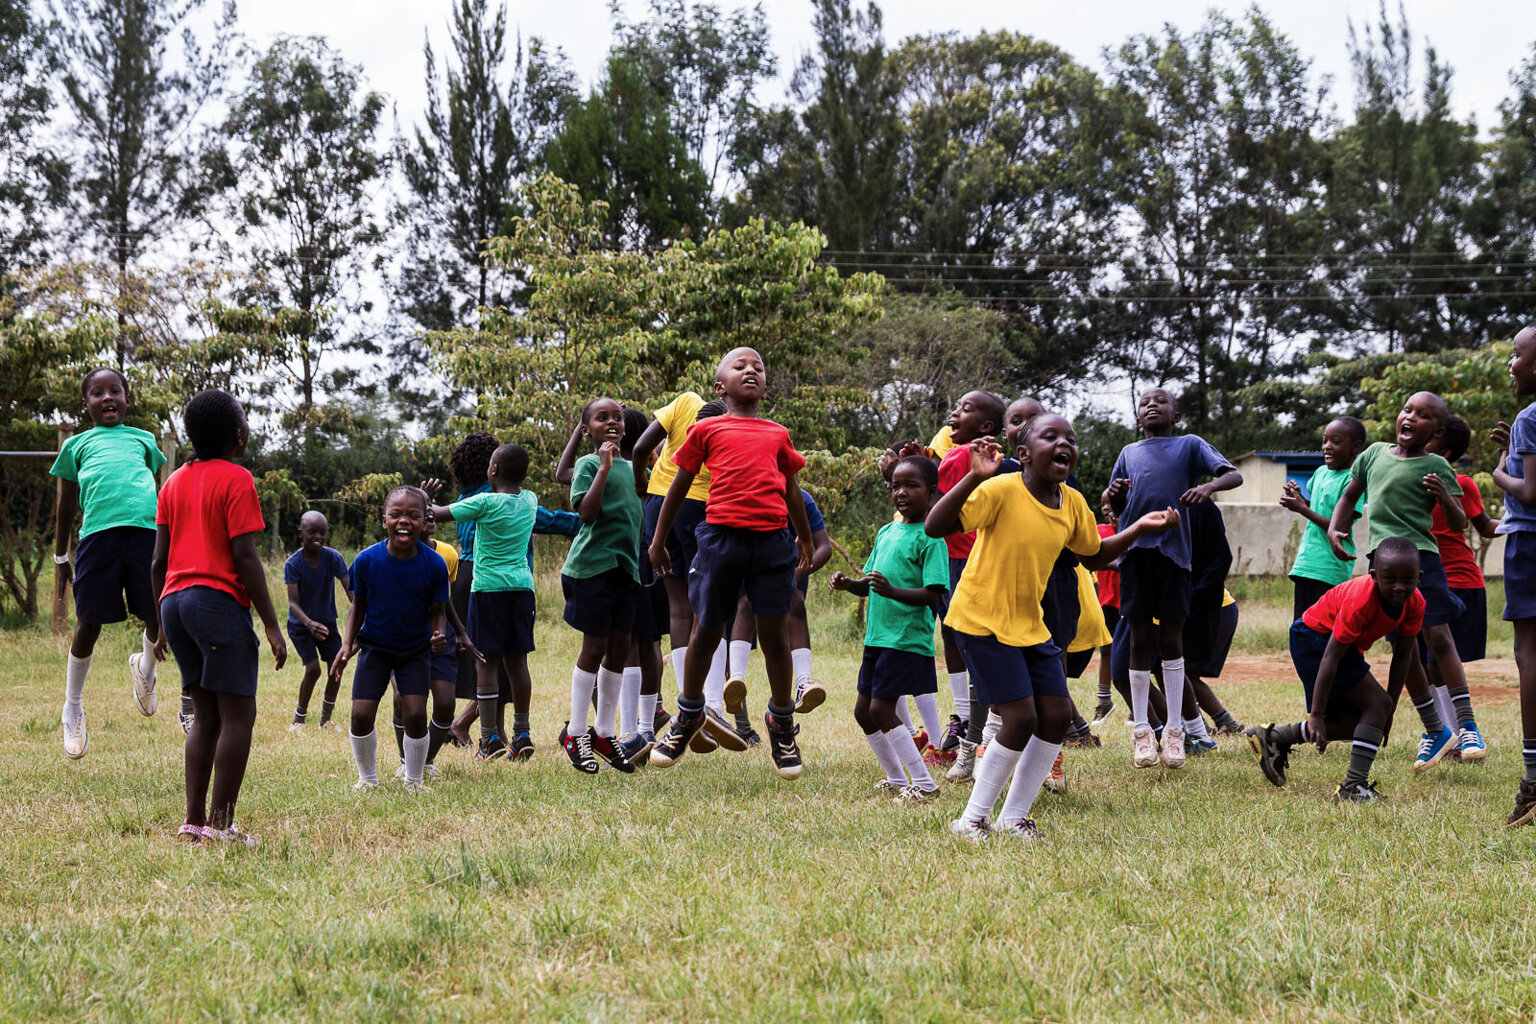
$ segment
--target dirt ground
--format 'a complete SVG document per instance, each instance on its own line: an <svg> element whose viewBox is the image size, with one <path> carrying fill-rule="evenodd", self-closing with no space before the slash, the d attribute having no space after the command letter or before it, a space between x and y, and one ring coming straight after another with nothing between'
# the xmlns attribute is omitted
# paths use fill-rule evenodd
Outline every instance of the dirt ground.
<svg viewBox="0 0 1536 1024"><path fill-rule="evenodd" d="M1518 701L1518 675L1513 658L1491 658L1466 665L1469 686L1475 703L1495 704ZM1233 654L1227 659L1225 670L1219 681L1214 681L1220 686L1238 686L1287 681L1294 682L1295 678L1287 659L1283 656L1249 655Z"/></svg>

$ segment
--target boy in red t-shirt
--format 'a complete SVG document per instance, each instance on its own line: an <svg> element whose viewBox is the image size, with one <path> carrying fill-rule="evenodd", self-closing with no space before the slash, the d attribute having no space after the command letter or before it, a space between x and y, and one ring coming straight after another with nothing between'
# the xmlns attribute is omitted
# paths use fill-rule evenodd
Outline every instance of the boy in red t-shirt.
<svg viewBox="0 0 1536 1024"><path fill-rule="evenodd" d="M699 469L708 468L711 481L704 522L696 530L697 552L685 575L696 620L688 644L679 711L651 753L651 763L665 768L677 760L705 722L704 682L714 653L744 591L753 608L771 691L766 717L771 755L779 776L795 780L803 767L795 738L793 672L786 626L794 595L796 570L810 570L814 547L797 474L805 464L784 427L757 415L767 383L762 357L750 347L728 352L717 368L714 393L726 403L727 415L698 422L672 457L678 469L661 508L648 554L654 571L663 576L675 571L664 541ZM728 710L736 710L745 695L743 686L728 687L723 699Z"/></svg>
<svg viewBox="0 0 1536 1024"><path fill-rule="evenodd" d="M186 818L177 837L191 842L220 841L256 846L258 841L234 825L233 816L248 759L256 710L259 645L251 626L250 608L259 613L278 669L286 661L287 645L272 604L256 540L265 528L251 472L232 462L245 452L249 434L243 407L231 394L213 389L194 396L185 408L184 429L194 451L193 459L172 474L158 496L156 544L151 564L151 580L160 617L157 659L168 643L195 711L185 746Z"/></svg>
<svg viewBox="0 0 1536 1024"><path fill-rule="evenodd" d="M1335 789L1334 802L1371 802L1382 798L1368 778L1390 720L1393 704L1362 655L1379 639L1393 633L1389 686L1400 691L1411 673L1424 674L1417 647L1427 603L1418 591L1419 557L1414 542L1406 538L1388 537L1377 546L1371 573L1331 588L1290 627L1290 655L1304 689L1309 715L1306 720L1276 728L1272 723L1247 730L1248 740L1266 778L1276 786L1284 786L1290 749L1301 742L1313 742L1322 752L1330 741L1352 740L1349 768L1344 781Z"/></svg>

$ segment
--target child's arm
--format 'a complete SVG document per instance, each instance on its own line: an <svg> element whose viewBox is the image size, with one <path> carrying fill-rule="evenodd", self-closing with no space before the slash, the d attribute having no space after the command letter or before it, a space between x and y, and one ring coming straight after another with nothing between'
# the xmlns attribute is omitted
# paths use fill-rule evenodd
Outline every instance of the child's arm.
<svg viewBox="0 0 1536 1024"><path fill-rule="evenodd" d="M582 524L580 516L575 513L563 510L548 510L541 505L536 507L535 523L532 532L536 534L548 534L574 537L579 534Z"/></svg>
<svg viewBox="0 0 1536 1024"><path fill-rule="evenodd" d="M286 586L289 610L305 629L317 640L324 640L329 634L328 628L309 617L304 611L300 603L299 594L299 588L297 583L289 582Z"/></svg>
<svg viewBox="0 0 1536 1024"><path fill-rule="evenodd" d="M647 466L649 467L651 455L663 442L667 435L665 427L657 420L653 420L642 433L632 449L631 460L635 468L636 492L643 498L647 495L648 480Z"/></svg>
<svg viewBox="0 0 1536 1024"><path fill-rule="evenodd" d="M165 661L168 642L160 615L160 609L167 567L169 543L169 527L163 523L156 526L156 540L151 563L151 581L157 618L158 636L153 648L153 654L157 661Z"/></svg>
<svg viewBox="0 0 1536 1024"><path fill-rule="evenodd" d="M970 468L964 477L953 487L939 498L929 511L924 524L924 531L928 536L942 539L953 533L961 532L960 515L966 500L982 482L994 475L1001 458L997 444L989 438L981 438L970 442Z"/></svg>
<svg viewBox="0 0 1536 1024"><path fill-rule="evenodd" d="M429 620L430 636L430 646L434 654L441 654L446 650L447 640L445 627L446 617L445 609L449 606L449 602L436 601L431 603L431 608Z"/></svg>
<svg viewBox="0 0 1536 1024"><path fill-rule="evenodd" d="M696 474L679 466L659 511L652 543L647 553L654 572L658 575L672 575L672 567L665 543L682 502L685 498Z"/></svg>
<svg viewBox="0 0 1536 1024"><path fill-rule="evenodd" d="M1328 541L1336 557L1346 561L1354 562L1354 556L1349 555L1343 547L1344 541L1349 538L1350 532L1355 516L1354 509L1361 495L1365 493L1365 482L1358 479L1352 479L1340 497L1333 510L1327 529Z"/></svg>
<svg viewBox="0 0 1536 1024"><path fill-rule="evenodd" d="M586 492L582 495L577 511L585 525L596 521L600 513L607 479L611 469L613 461L619 450L618 444L607 440L598 449L599 468Z"/></svg>
<svg viewBox="0 0 1536 1024"><path fill-rule="evenodd" d="M1492 476L1494 483L1524 506L1536 505L1536 454L1527 453L1520 456L1524 479L1517 479L1508 474L1504 469L1510 446L1510 428L1507 423L1500 421L1490 435L1499 450L1497 461Z"/></svg>
<svg viewBox="0 0 1536 1024"><path fill-rule="evenodd" d="M77 482L60 478L56 514L54 552L56 564L66 566L78 503L79 486Z"/></svg>
<svg viewBox="0 0 1536 1024"><path fill-rule="evenodd" d="M565 485L569 485L574 476L574 463L576 459L576 452L582 439L586 433L583 425L578 423L567 442L557 462L555 473L556 482Z"/></svg>
<svg viewBox="0 0 1536 1024"><path fill-rule="evenodd" d="M828 531L823 528L812 533L812 539L813 549L810 567L804 576L808 576L820 570L830 559L832 552L832 545Z"/></svg>
<svg viewBox="0 0 1536 1024"><path fill-rule="evenodd" d="M870 582L867 577L856 579L850 577L840 570L834 572L828 583L829 590L846 592L862 598L868 596L870 592Z"/></svg>
<svg viewBox="0 0 1536 1024"><path fill-rule="evenodd" d="M287 651L286 639L278 623L268 589L264 567L258 552L255 533L245 533L231 539L230 544L237 577L249 596L252 604L263 622L269 647L275 659L275 668L281 669L286 661Z"/></svg>
<svg viewBox="0 0 1536 1024"><path fill-rule="evenodd" d="M1124 512L1127 497L1130 486L1130 478L1112 478L1109 484L1101 497L1101 503L1108 506L1117 517Z"/></svg>
<svg viewBox="0 0 1536 1024"><path fill-rule="evenodd" d="M1319 752L1324 751L1328 743L1325 720L1323 711L1327 706L1338 665L1347 651L1347 646L1336 637L1330 634L1314 683L1311 702L1312 710L1308 718L1308 725ZM1393 673L1397 671L1397 657L1394 649Z"/></svg>
<svg viewBox="0 0 1536 1024"><path fill-rule="evenodd" d="M1233 467L1228 466L1225 471L1209 482L1189 488L1180 498L1180 503L1186 505L1195 505L1209 499L1214 493L1235 488L1241 485L1243 479L1241 473Z"/></svg>
<svg viewBox="0 0 1536 1024"><path fill-rule="evenodd" d="M1485 539L1490 540L1494 539L1497 534L1498 521L1491 518L1484 510L1472 517L1470 521L1476 532Z"/></svg>
<svg viewBox="0 0 1536 1024"><path fill-rule="evenodd" d="M1442 477L1438 474L1430 473L1423 476L1423 486L1441 507L1446 517L1448 528L1458 532L1465 530L1468 520L1458 496L1451 495Z"/></svg>
<svg viewBox="0 0 1536 1024"><path fill-rule="evenodd" d="M784 496L788 513L788 517L796 535L796 546L799 552L797 573L809 574L813 569L815 546L810 529L803 495L799 486L796 474L788 474L786 478Z"/></svg>
<svg viewBox="0 0 1536 1024"><path fill-rule="evenodd" d="M1302 492L1300 486L1294 481L1287 480L1284 485L1283 494L1279 501L1281 507L1300 515L1309 522L1324 530L1328 529L1331 520L1312 508L1308 499Z"/></svg>
<svg viewBox="0 0 1536 1024"><path fill-rule="evenodd" d="M356 638L366 614L366 596L359 590L351 601L342 639L341 648L331 667L330 676L332 680L340 681L346 663L355 655L357 647Z"/></svg>
<svg viewBox="0 0 1536 1024"><path fill-rule="evenodd" d="M919 588L900 588L891 586L888 580L879 571L872 571L859 579L852 579L842 572L836 571L829 582L830 590L847 592L860 597L866 597L871 593L914 607L937 607L941 604L946 588L938 585Z"/></svg>
<svg viewBox="0 0 1536 1024"><path fill-rule="evenodd" d="M468 631L457 610L449 601L446 605L446 615L448 620L452 625L457 636L457 643L472 654L475 660L483 663L487 658L478 650L469 637Z"/></svg>
<svg viewBox="0 0 1536 1024"><path fill-rule="evenodd" d="M1165 510L1147 513L1126 529L1102 540L1098 552L1092 555L1079 555L1082 565L1090 571L1108 568L1126 551L1130 549L1132 542L1145 533L1176 528L1182 518L1177 509L1170 507Z"/></svg>

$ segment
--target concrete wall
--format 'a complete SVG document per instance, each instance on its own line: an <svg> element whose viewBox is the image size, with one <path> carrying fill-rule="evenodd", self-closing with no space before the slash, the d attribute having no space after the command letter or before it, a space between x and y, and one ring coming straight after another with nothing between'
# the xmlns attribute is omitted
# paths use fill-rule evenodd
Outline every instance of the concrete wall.
<svg viewBox="0 0 1536 1024"><path fill-rule="evenodd" d="M1285 465L1267 458L1248 456L1237 460L1235 466L1243 474L1243 484L1229 491L1220 492L1217 500L1224 505L1229 504L1277 502L1283 493L1287 474Z"/></svg>

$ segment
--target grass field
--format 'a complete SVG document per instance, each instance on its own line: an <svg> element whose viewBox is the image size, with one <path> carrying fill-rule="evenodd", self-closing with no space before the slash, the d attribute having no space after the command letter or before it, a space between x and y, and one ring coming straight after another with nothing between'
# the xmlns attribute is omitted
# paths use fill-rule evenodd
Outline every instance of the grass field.
<svg viewBox="0 0 1536 1024"><path fill-rule="evenodd" d="M534 671L535 761L482 766L449 749L432 793L409 798L393 783L359 796L344 733L286 734L299 668L263 672L257 736L238 820L264 841L258 850L182 847L171 839L182 812L181 734L174 720L175 669L163 675L161 714L146 720L133 707L125 663L132 637L126 628L106 630L86 693L92 747L82 762L62 756L58 723L64 644L34 630L2 634L0 722L0 861L0 1018L18 1020L1037 1020L1532 1021L1536 1006L1536 829L1503 829L1520 764L1513 662L1503 657L1473 668L1490 754L1485 764L1410 774L1416 723L1401 723L1378 764L1384 806L1336 808L1327 801L1348 751L1297 752L1290 789L1273 790L1237 741L1178 773L1132 769L1126 729L1106 726L1102 750L1068 752L1066 796L1043 794L1036 810L1043 842L966 845L946 832L966 793L949 788L934 805L901 810L869 793L878 773L849 712L859 651L845 598L813 597L818 673L833 699L802 722L806 772L797 784L778 781L765 753L690 755L673 769L579 777L555 748L575 645L546 581ZM1287 612L1251 593L1225 699L1244 721L1297 718L1299 689L1282 654L1252 653ZM383 742L381 776L394 772L393 743ZM766 689L755 661L753 705ZM1073 691L1091 707L1088 681Z"/></svg>

